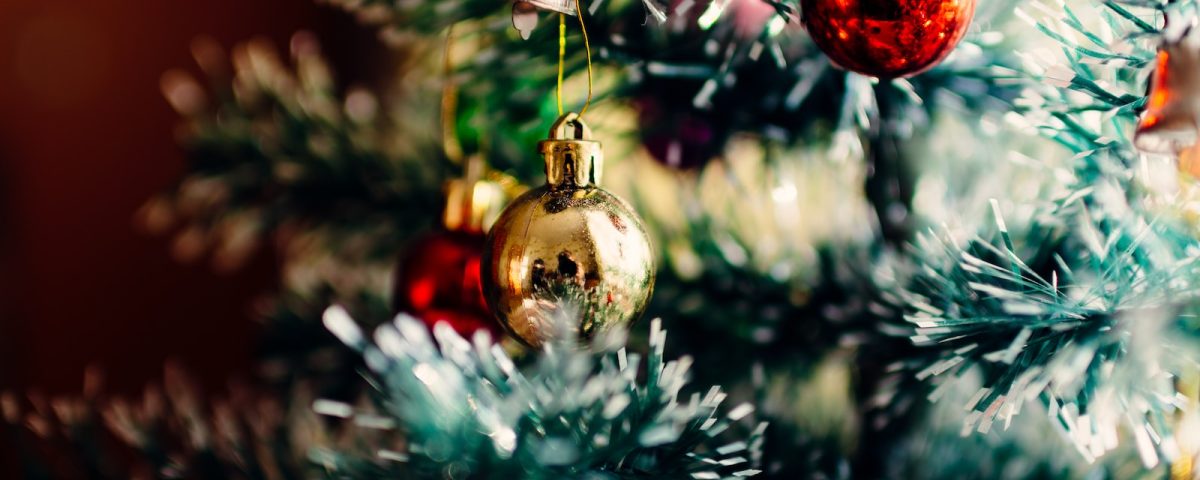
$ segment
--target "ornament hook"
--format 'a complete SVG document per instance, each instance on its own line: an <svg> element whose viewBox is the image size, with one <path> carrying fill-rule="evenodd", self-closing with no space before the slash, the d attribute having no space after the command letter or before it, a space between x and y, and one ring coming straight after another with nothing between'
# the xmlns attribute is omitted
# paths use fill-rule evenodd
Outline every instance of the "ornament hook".
<svg viewBox="0 0 1200 480"><path fill-rule="evenodd" d="M592 136L590 128L584 123L579 115L573 112L569 112L560 116L550 128L549 139L556 140L565 140L569 139L580 140L591 140ZM570 127L574 137L567 136L567 129Z"/></svg>

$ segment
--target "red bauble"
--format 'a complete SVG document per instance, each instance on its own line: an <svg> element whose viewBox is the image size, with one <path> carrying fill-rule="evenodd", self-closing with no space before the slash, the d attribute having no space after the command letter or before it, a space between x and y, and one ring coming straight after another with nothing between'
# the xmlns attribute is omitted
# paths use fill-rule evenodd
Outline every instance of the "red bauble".
<svg viewBox="0 0 1200 480"><path fill-rule="evenodd" d="M400 263L400 269L394 289L395 309L415 315L431 327L439 321L447 322L461 335L468 337L479 329L486 329L495 334L499 332L498 327L488 310L482 295L480 280L480 262L485 238L483 234L449 231L437 231L418 241L407 253Z"/></svg>
<svg viewBox="0 0 1200 480"><path fill-rule="evenodd" d="M713 122L709 121L703 114L692 110L690 106L678 106L680 110L670 111L668 104L648 97L637 101L639 116L639 128L643 145L655 160L668 167L685 170L699 168L703 166L720 153L722 145Z"/></svg>
<svg viewBox="0 0 1200 480"><path fill-rule="evenodd" d="M974 14L976 0L802 0L802 20L815 43L839 66L858 73L885 78L906 77L925 71L944 59L963 37Z"/></svg>

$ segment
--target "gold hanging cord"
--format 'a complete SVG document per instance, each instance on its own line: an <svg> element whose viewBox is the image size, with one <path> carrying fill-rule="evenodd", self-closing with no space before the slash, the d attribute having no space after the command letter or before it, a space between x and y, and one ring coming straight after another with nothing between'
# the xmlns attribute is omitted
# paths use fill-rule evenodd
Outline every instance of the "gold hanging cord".
<svg viewBox="0 0 1200 480"><path fill-rule="evenodd" d="M562 116L564 112L562 95L566 44L566 27L565 14L559 13L558 61L558 69L556 95L558 115ZM593 96L593 78L592 63L589 40L580 3L580 0L575 0L576 16L578 17L584 42L587 66L587 97L579 115L580 120L587 111Z"/></svg>

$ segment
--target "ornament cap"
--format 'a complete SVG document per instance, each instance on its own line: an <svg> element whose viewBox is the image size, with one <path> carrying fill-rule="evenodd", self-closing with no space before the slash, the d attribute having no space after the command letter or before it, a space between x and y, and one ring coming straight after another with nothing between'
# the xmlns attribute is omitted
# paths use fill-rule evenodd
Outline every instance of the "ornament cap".
<svg viewBox="0 0 1200 480"><path fill-rule="evenodd" d="M538 11L547 10L571 16L576 16L576 4L571 0L519 0L513 3L512 12L512 24L518 31L523 40L528 40L538 21Z"/></svg>
<svg viewBox="0 0 1200 480"><path fill-rule="evenodd" d="M497 183L482 179L482 159L476 155L466 161L466 173L464 177L448 180L445 184L446 201L443 216L443 225L447 230L471 233L485 233L496 220L504 206L506 195L503 187Z"/></svg>
<svg viewBox="0 0 1200 480"><path fill-rule="evenodd" d="M540 9L568 15L572 16L576 16L575 3L571 0L522 0L514 3L517 4L528 4Z"/></svg>
<svg viewBox="0 0 1200 480"><path fill-rule="evenodd" d="M571 112L562 116L551 126L548 138L538 143L538 151L544 157L547 182L551 189L572 189L599 185L603 161L603 154L600 142L592 140L591 130L576 113Z"/></svg>

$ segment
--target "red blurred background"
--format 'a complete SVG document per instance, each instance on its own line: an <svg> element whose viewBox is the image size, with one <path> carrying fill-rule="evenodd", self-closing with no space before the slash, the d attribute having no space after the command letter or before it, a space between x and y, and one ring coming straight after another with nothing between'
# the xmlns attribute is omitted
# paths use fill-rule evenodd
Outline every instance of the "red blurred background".
<svg viewBox="0 0 1200 480"><path fill-rule="evenodd" d="M227 47L262 33L285 50L290 33L303 28L318 33L344 82L369 82L384 66L362 60L388 58L371 29L363 28L341 11L306 0L207 0L203 2L103 0L4 0L0 2L0 389L38 388L51 394L79 392L85 366L97 363L107 372L106 391L131 393L161 376L164 359L179 359L207 389L219 389L231 375L249 375L256 328L250 310L254 299L273 292L276 272L271 252L264 252L244 270L228 275L214 274L206 264L178 265L169 258L168 240L139 233L131 222L135 210L154 193L169 187L183 171L183 157L172 137L176 116L159 94L159 78L165 70L181 67L196 71L188 46L196 35L211 35Z"/></svg>

